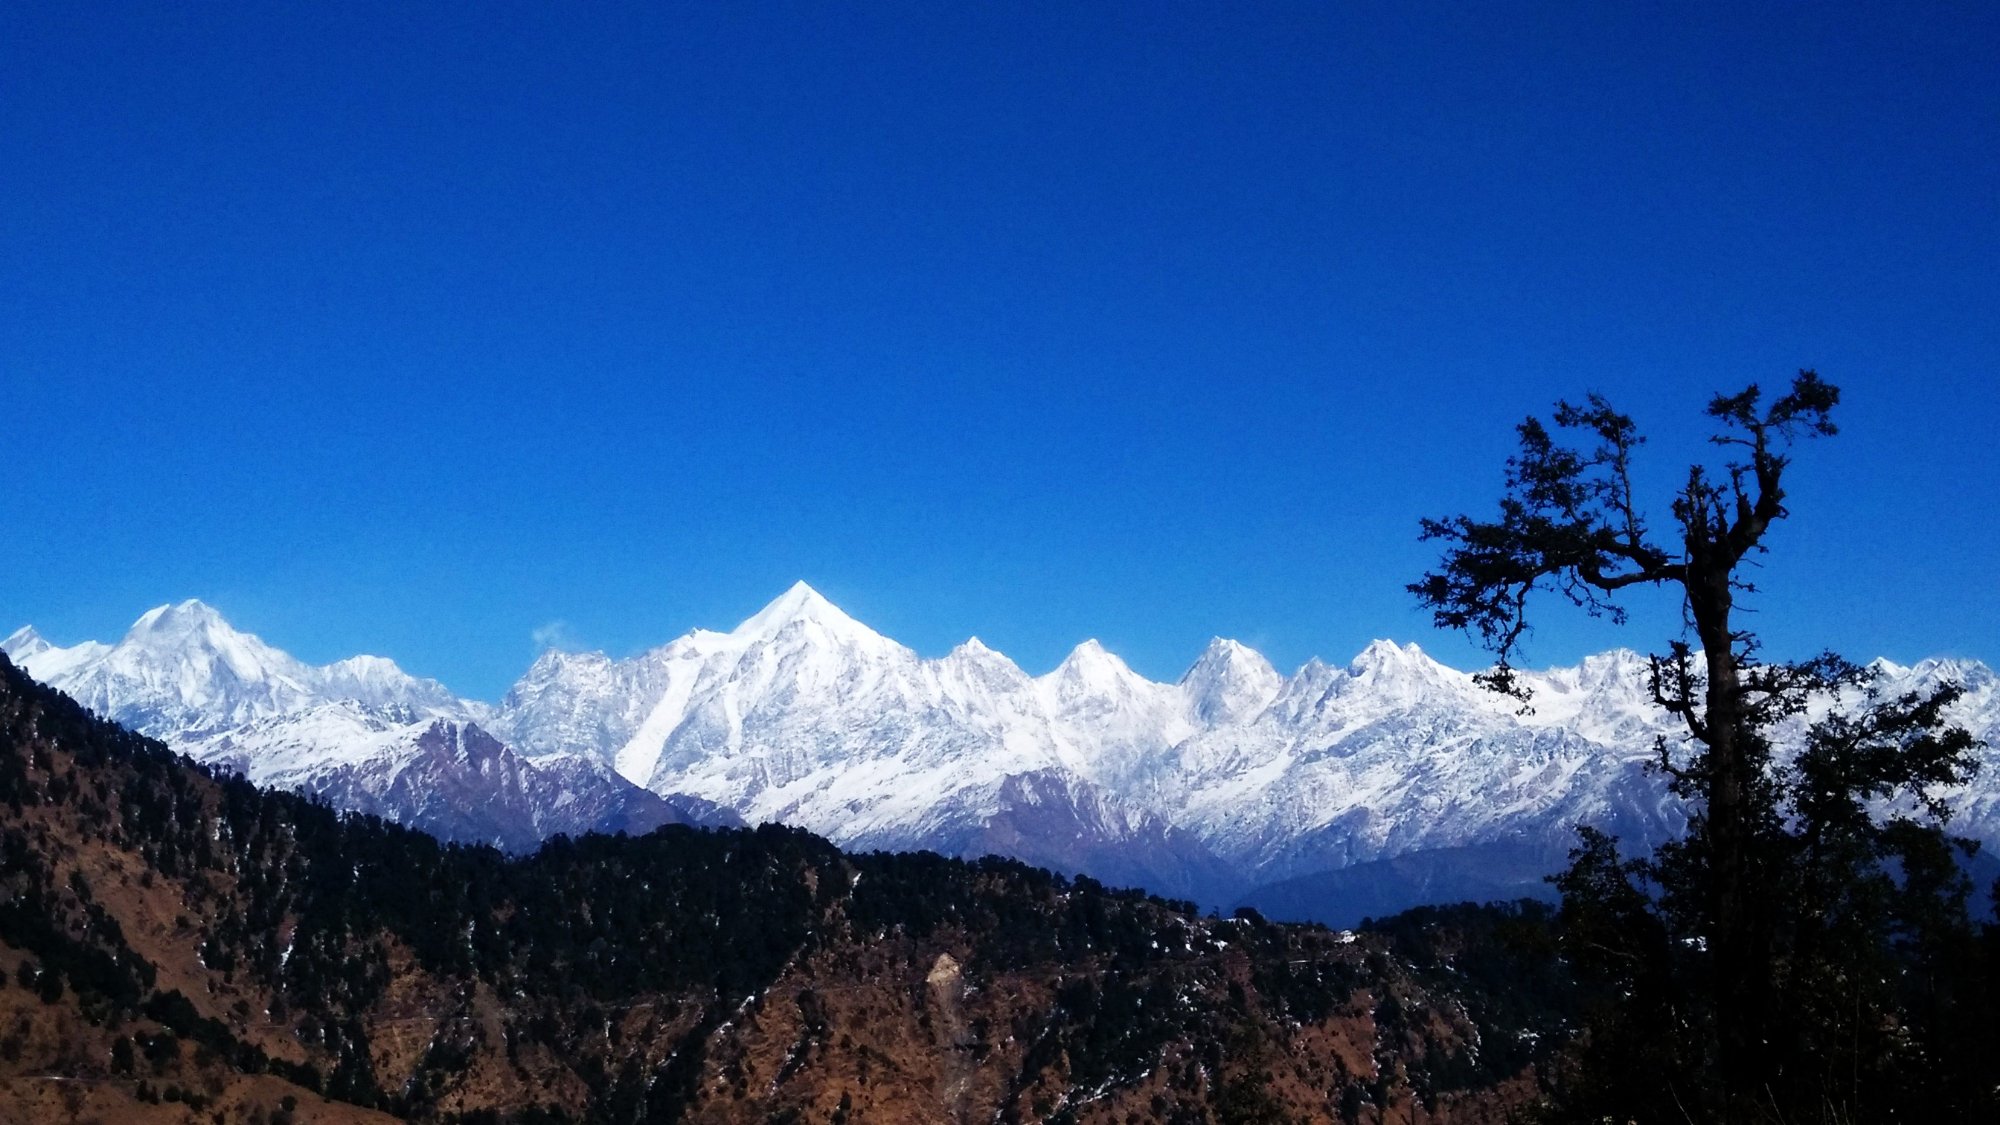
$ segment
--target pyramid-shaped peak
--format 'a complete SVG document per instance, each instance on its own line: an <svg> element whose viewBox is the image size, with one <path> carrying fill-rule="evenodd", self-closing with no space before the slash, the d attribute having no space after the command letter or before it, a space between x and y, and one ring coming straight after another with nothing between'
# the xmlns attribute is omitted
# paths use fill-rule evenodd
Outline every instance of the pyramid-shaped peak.
<svg viewBox="0 0 2000 1125"><path fill-rule="evenodd" d="M1911 670L1908 666L1902 665L1887 658L1879 656L1865 664L1865 668L1879 676L1890 677L1905 675Z"/></svg>
<svg viewBox="0 0 2000 1125"><path fill-rule="evenodd" d="M1107 662L1123 666L1123 661L1107 649L1096 638L1090 638L1078 644L1065 659L1064 664L1103 663Z"/></svg>
<svg viewBox="0 0 2000 1125"><path fill-rule="evenodd" d="M952 649L943 660L946 665L964 669L973 669L984 676L998 671L1010 679L1026 676L1009 657L987 645L976 636L969 638Z"/></svg>
<svg viewBox="0 0 2000 1125"><path fill-rule="evenodd" d="M742 640L769 638L791 626L802 623L815 625L839 637L850 639L880 639L878 635L848 615L803 581L799 581L736 628L731 635Z"/></svg>
<svg viewBox="0 0 2000 1125"><path fill-rule="evenodd" d="M1077 645L1066 657L1052 675L1065 679L1099 683L1108 681L1140 679L1121 658L1107 649L1094 637Z"/></svg>
<svg viewBox="0 0 2000 1125"><path fill-rule="evenodd" d="M1261 653L1235 640L1218 636L1211 638L1196 661L1194 667L1215 666L1227 666L1245 663L1268 666L1268 662Z"/></svg>
<svg viewBox="0 0 2000 1125"><path fill-rule="evenodd" d="M796 581L775 601L783 602L789 599L804 604L818 603L823 604L831 604L808 583L802 579Z"/></svg>
<svg viewBox="0 0 2000 1125"><path fill-rule="evenodd" d="M31 626L23 626L0 642L0 652L4 652L9 658L17 662L54 647Z"/></svg>
<svg viewBox="0 0 2000 1125"><path fill-rule="evenodd" d="M1209 642L1202 654L1181 678L1180 685L1198 717L1209 723L1232 722L1252 715L1266 707L1282 688L1283 680L1263 655L1233 640L1217 637Z"/></svg>
<svg viewBox="0 0 2000 1125"><path fill-rule="evenodd" d="M1275 680L1279 678L1274 668L1262 654L1232 639L1214 636L1180 680L1182 684L1189 685L1199 681L1251 677Z"/></svg>

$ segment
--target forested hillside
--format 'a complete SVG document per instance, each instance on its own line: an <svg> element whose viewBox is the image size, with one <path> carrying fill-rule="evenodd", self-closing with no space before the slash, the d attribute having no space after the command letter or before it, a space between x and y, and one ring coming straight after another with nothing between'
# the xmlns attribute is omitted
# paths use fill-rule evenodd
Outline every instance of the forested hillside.
<svg viewBox="0 0 2000 1125"><path fill-rule="evenodd" d="M802 831L664 829L646 837L559 839L527 859L455 844L204 771L155 742L99 720L0 659L0 1119L53 1121L361 1121L383 1114L422 1121L1496 1121L1536 1092L1536 1052L1560 1040L1569 993L1557 977L1530 991L1494 987L1520 965L1462 970L1435 950L1417 957L1365 935L1197 915L1190 907L998 861L968 863L925 854L849 856ZM1546 920L1527 912L1500 956L1548 968Z"/></svg>

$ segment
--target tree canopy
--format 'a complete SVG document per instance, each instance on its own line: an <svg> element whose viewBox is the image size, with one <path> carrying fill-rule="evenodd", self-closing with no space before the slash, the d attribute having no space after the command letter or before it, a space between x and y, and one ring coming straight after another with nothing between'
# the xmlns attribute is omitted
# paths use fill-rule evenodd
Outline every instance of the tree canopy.
<svg viewBox="0 0 2000 1125"><path fill-rule="evenodd" d="M1758 638L1735 622L1739 596L1755 593L1743 570L1787 511L1785 481L1799 442L1834 435L1839 388L1802 370L1783 394L1768 399L1758 385L1712 398L1706 410L1723 463L1691 466L1659 518L1634 489L1633 458L1645 441L1635 422L1596 394L1520 424L1497 519L1424 519L1422 538L1445 544L1440 566L1409 587L1440 626L1472 633L1498 658L1481 682L1528 702L1514 665L1537 594L1557 596L1592 616L1624 624L1621 591L1648 586L1680 594L1685 629L1650 660L1651 696L1685 731L1657 743L1653 765L1690 812L1686 834L1645 859L1624 859L1616 841L1585 826L1560 885L1568 956L1606 981L1611 1001L1591 1029L1582 1069L1558 1094L1566 1114L1644 1120L1865 1115L1921 1108L1954 1118L1994 1107L1994 1056L1962 1045L1994 1034L1974 1017L1992 1001L1993 926L1977 932L1965 911L1970 885L1960 862L1975 845L1947 835L1944 793L1974 771L1976 740L1949 720L1957 685L1887 699L1871 690L1869 672L1830 652L1795 663L1760 660Z"/></svg>

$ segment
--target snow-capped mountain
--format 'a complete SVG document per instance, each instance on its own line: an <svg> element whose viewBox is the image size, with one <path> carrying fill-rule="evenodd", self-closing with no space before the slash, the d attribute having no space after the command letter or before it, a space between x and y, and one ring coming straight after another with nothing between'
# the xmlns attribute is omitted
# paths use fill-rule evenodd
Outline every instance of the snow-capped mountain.
<svg viewBox="0 0 2000 1125"><path fill-rule="evenodd" d="M27 627L10 636L0 647L25 670L109 718L165 740L198 737L264 719L300 712L322 702L351 701L371 711L400 710L416 716L474 718L482 709L459 700L439 683L410 676L387 659L363 656L316 668L231 627L217 611L196 599L155 608L142 615L115 645L87 642L69 649L55 647Z"/></svg>
<svg viewBox="0 0 2000 1125"><path fill-rule="evenodd" d="M930 848L977 855L995 849L1067 869L1140 874L1164 893L1211 898L1221 889L1226 871L1197 839L1119 795L1115 782L1129 773L1134 756L1154 751L1193 729L1177 690L1143 680L1096 644L1085 644L1051 675L1033 680L1006 658L973 640L938 660L928 660L860 624L801 582L729 633L699 631L625 662L597 657L544 657L504 700L493 727L531 754L566 748L596 755L627 778L656 792L688 794L734 810L750 822L777 821L810 829L852 849Z"/></svg>
<svg viewBox="0 0 2000 1125"><path fill-rule="evenodd" d="M1273 701L1284 686L1283 678L1262 655L1235 641L1214 637L1205 650L1179 681L1179 687L1187 699L1194 719L1205 726L1229 725L1255 718Z"/></svg>
<svg viewBox="0 0 2000 1125"><path fill-rule="evenodd" d="M524 847L555 831L639 830L670 819L776 821L807 828L850 848L929 849L970 856L995 852L1214 904L1244 896L1281 914L1343 917L1342 900L1384 910L1433 897L1534 892L1586 822L1639 842L1657 840L1683 824L1683 813L1645 767L1657 738L1682 734L1648 699L1646 658L1622 649L1525 676L1536 694L1527 711L1411 646L1378 640L1343 667L1312 660L1287 678L1245 645L1216 638L1175 684L1149 682L1093 640L1038 677L976 639L929 659L865 627L801 582L728 633L698 630L632 658L547 651L495 707L464 701L373 656L312 668L234 629L198 602L148 612L119 643L58 647L25 628L0 645L33 675L204 760L459 837ZM1984 738L2000 740L2000 680L1976 662L1928 660L1912 667L1876 662L1884 691L1912 690L1948 679L1967 686L1959 718ZM1991 771L1959 797L1955 830L2000 843L2000 776Z"/></svg>
<svg viewBox="0 0 2000 1125"><path fill-rule="evenodd" d="M697 632L630 661L567 657L581 672L566 686L537 692L584 700L603 683L649 681L647 715L634 722L630 693L613 690L615 733L592 743L628 777L656 789L695 793L759 819L799 824L853 847L930 847L967 853L989 845L1027 856L1026 839L982 832L1019 814L1022 797L1053 778L1118 810L1129 827L1067 828L1070 838L1131 839L1131 824L1157 821L1198 842L1209 855L1186 854L1190 869L1219 860L1243 888L1427 854L1452 857L1433 884L1450 885L1452 873L1532 891L1573 842L1573 825L1587 821L1634 840L1658 840L1685 818L1645 768L1656 738L1680 733L1648 699L1646 659L1624 649L1591 657L1577 666L1528 674L1536 702L1527 712L1411 646L1376 641L1343 668L1313 660L1288 679L1243 645L1216 639L1176 685L1147 682L1095 642L1084 642L1053 672L1034 678L977 640L929 661L868 630L801 585L730 633ZM565 739L536 708L504 705L495 723L522 747L558 747ZM1968 722L2000 729L2000 706L1968 698ZM570 729L613 726L570 711L558 719ZM2000 840L2000 816L1985 816L1983 832ZM1983 797L1968 792L1966 808L1984 808Z"/></svg>
<svg viewBox="0 0 2000 1125"><path fill-rule="evenodd" d="M88 643L61 649L26 627L0 642L0 650L31 674L112 719L166 742L195 759L239 772L257 784L316 794L343 808L380 815L448 838L524 849L557 832L648 831L662 824L705 822L698 805L636 788L586 756L553 755L531 762L487 735L478 724L492 708L457 698L436 681L412 677L381 656L359 656L322 666L308 665L229 625L212 607L192 600L148 611L117 644Z"/></svg>

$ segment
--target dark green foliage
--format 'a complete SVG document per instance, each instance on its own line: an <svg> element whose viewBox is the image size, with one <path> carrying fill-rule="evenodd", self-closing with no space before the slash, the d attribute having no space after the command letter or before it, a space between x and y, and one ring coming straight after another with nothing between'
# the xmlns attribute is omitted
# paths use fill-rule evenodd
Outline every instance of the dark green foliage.
<svg viewBox="0 0 2000 1125"><path fill-rule="evenodd" d="M266 1063L268 1072L306 1089L318 1092L323 1090L324 1084L320 1070L309 1063L294 1063L289 1060L273 1058Z"/></svg>
<svg viewBox="0 0 2000 1125"><path fill-rule="evenodd" d="M806 832L772 826L708 832L672 826L644 837L556 838L527 858L453 844L204 769L88 713L0 660L0 796L21 809L67 800L64 815L146 863L136 882L185 896L184 935L207 969L269 997L269 1016L307 1049L309 1062L269 1058L177 991L157 989L153 967L134 954L86 880L64 868L20 817L0 824L0 940L34 955L19 973L22 987L72 990L106 1018L141 1021L111 1061L160 1082L189 1062L274 1074L329 1098L432 1121L479 1050L503 1046L510 1064L545 1050L589 1092L574 1118L549 1105L464 1114L463 1122L677 1121L695 1097L704 1073L731 1075L732 1059L707 1056L719 1027L738 1016L754 1022L766 1003L798 1006L800 1066L826 1043L827 1014L812 989L766 996L781 973L839 944L954 951L969 981L1017 973L1057 984L1054 1010L966 1020L953 1047L977 1064L1010 1036L1027 1052L1002 1117L1019 1120L1051 1075L1080 1091L1113 1089L1151 1075L1177 1043L1199 1045L1200 1062L1178 1062L1187 1103L1166 1107L1167 1120L1204 1120L1199 1098L1220 1097L1224 1120L1274 1120L1259 1071L1225 1063L1221 1040L1236 1026L1322 1021L1348 1002L1368 974L1322 930L1274 925L1250 912L1229 921L1198 918L1192 907L992 858L969 863L925 853L848 856ZM368 1031L383 1018L403 950L445 994L432 1040L410 1073L377 1074ZM644 1059L620 1048L625 1015L639 1009L679 1038ZM1427 1061L1441 1089L1469 1079L1461 1052L1434 1050ZM498 1044L472 1007L474 992L505 999ZM193 1094L177 1083L157 1092L191 1106Z"/></svg>
<svg viewBox="0 0 2000 1125"><path fill-rule="evenodd" d="M154 971L127 948L116 922L90 899L87 884L75 879L66 893L55 891L53 873L24 833L10 828L0 834L0 883L9 893L0 897L0 933L10 944L35 954L39 964L23 963L16 977L23 988L36 988L44 1001L53 1004L62 997L64 981L86 1000L102 1001L116 1008L131 1008L151 985Z"/></svg>
<svg viewBox="0 0 2000 1125"><path fill-rule="evenodd" d="M1436 1091L1482 1088L1520 1072L1549 1045L1562 1042L1587 1010L1592 999L1563 955L1559 922L1552 905L1525 899L1510 903L1419 907L1386 919L1369 919L1362 926L1389 939L1391 951L1421 980L1452 996L1485 1032L1478 1054L1431 1060L1423 1071Z"/></svg>
<svg viewBox="0 0 2000 1125"><path fill-rule="evenodd" d="M1679 595L1689 631L1651 661L1653 701L1685 726L1684 737L1659 740L1654 766L1691 812L1686 835L1637 860L1620 856L1615 841L1586 829L1562 877L1561 945L1584 990L1582 1065L1558 1082L1559 1114L1577 1120L1796 1119L1989 1119L2000 1111L1993 1031L1972 1013L1992 1010L1992 927L1982 933L1967 916L1969 842L1947 836L1940 792L1971 777L1976 742L1947 719L1956 686L1890 699L1869 693L1867 673L1831 654L1792 664L1761 661L1756 638L1733 623L1738 595L1755 592L1743 574L1775 523L1786 518L1784 478L1796 439L1831 435L1839 391L1808 370L1768 403L1756 386L1709 403L1715 443L1736 458L1717 469L1693 466L1669 506L1675 535L1657 539L1633 489L1632 457L1643 441L1632 421L1592 395L1583 406L1559 404L1552 429L1534 418L1522 423L1497 521L1425 520L1423 537L1448 543L1440 568L1410 588L1444 626L1475 632L1499 658L1486 684L1528 700L1510 664L1527 629L1529 595L1552 592L1594 615L1623 620L1615 594L1652 586ZM1814 704L1826 704L1789 762L1772 745L1777 724L1800 720ZM1557 440L1563 430L1584 438L1582 449Z"/></svg>
<svg viewBox="0 0 2000 1125"><path fill-rule="evenodd" d="M1069 981L1058 990L1056 1000L1063 1018L1050 1026L1023 1068L1031 1072L1044 1063L1066 1057L1070 1082L1083 1089L1090 1090L1134 1080L1149 1072L1164 1044L1184 1034L1194 1013L1178 1002L1172 981L1160 975L1138 983L1115 974Z"/></svg>
<svg viewBox="0 0 2000 1125"><path fill-rule="evenodd" d="M1091 963L1122 969L1156 961L1160 947L1192 949L1196 940L1187 924L1195 913L1191 904L1170 902L1133 890L1111 890L1085 875L1072 879L994 855L969 863L927 852L870 854L852 859L862 877L847 910L861 932L901 933L921 939L951 929L983 935L972 970L1002 971L1051 962Z"/></svg>
<svg viewBox="0 0 2000 1125"><path fill-rule="evenodd" d="M143 1055L156 1074L161 1072L180 1059L181 1053L180 1040L170 1032L143 1035L140 1040Z"/></svg>

